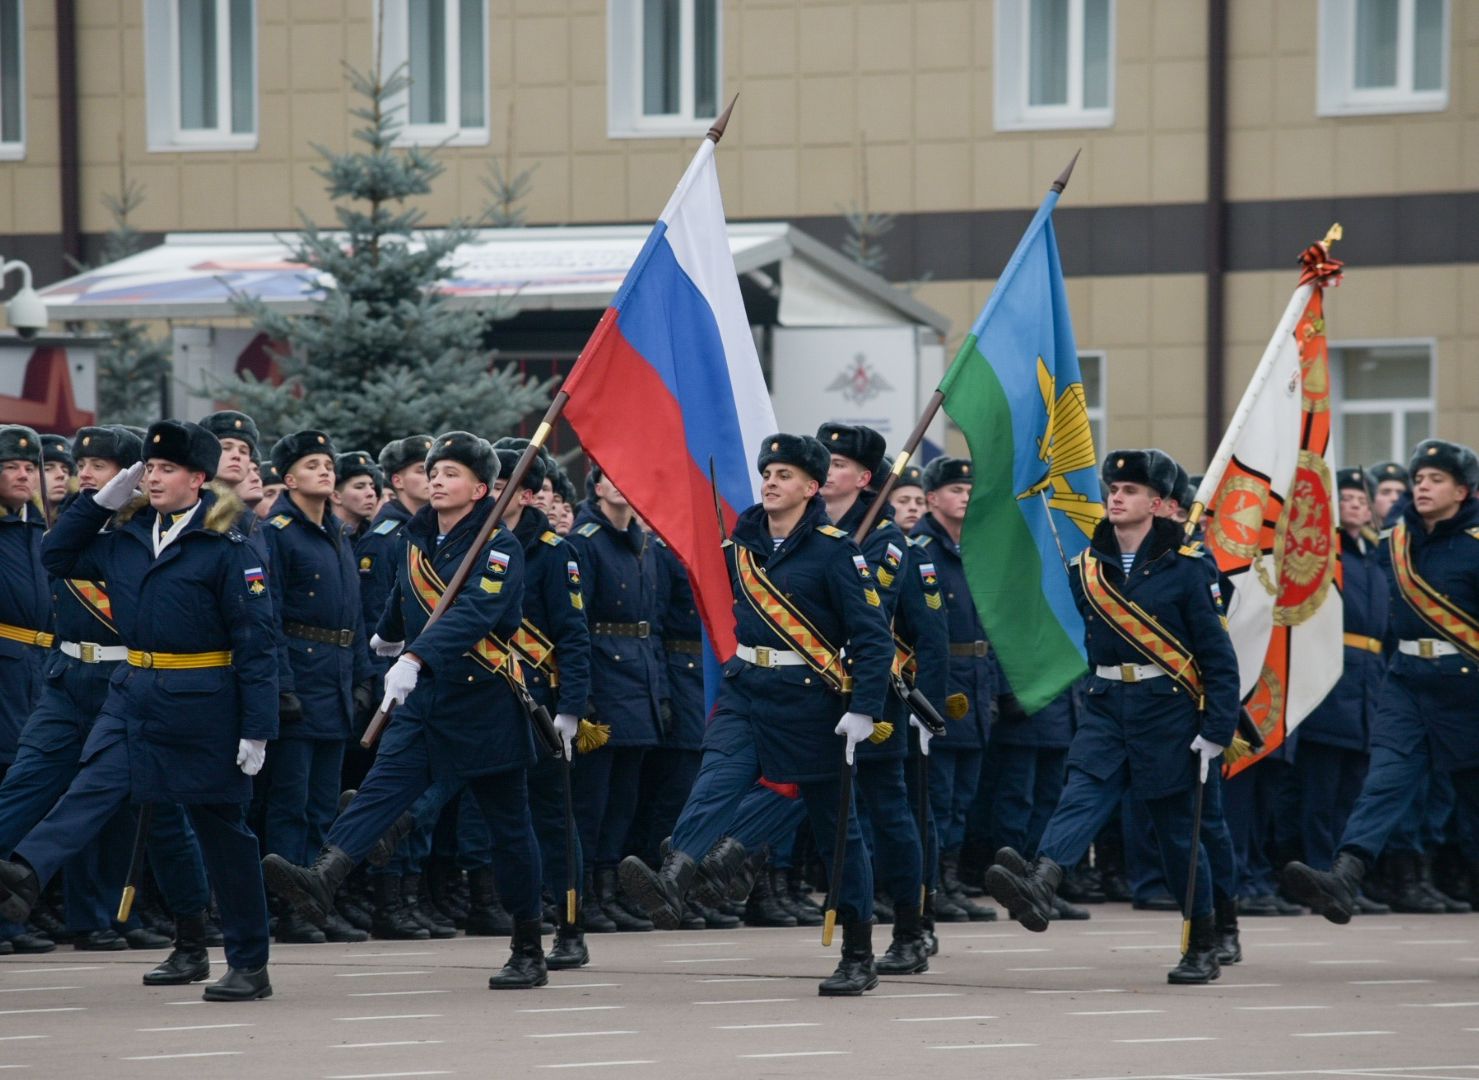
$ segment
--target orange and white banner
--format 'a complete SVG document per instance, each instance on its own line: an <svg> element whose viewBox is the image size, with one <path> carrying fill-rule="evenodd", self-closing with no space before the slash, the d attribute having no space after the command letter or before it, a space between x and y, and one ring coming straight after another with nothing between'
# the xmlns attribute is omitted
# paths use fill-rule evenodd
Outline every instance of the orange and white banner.
<svg viewBox="0 0 1479 1080"><path fill-rule="evenodd" d="M1266 741L1263 751L1255 755L1240 741L1229 751L1227 773L1232 776L1274 750L1335 686L1343 670L1341 577L1337 496L1331 447L1330 382L1323 305L1323 288L1339 281L1340 266L1322 242L1304 252L1302 277L1197 497L1207 507L1206 547L1236 588L1228 610L1228 625L1238 657L1243 701Z"/></svg>

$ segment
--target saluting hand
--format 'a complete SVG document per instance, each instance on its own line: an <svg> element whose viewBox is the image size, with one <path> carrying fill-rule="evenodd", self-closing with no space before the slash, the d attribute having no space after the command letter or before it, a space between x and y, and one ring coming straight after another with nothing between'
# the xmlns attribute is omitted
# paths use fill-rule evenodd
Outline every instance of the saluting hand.
<svg viewBox="0 0 1479 1080"><path fill-rule="evenodd" d="M136 462L110 479L94 496L94 500L97 505L111 511L117 511L126 505L134 495L145 467L144 462Z"/></svg>

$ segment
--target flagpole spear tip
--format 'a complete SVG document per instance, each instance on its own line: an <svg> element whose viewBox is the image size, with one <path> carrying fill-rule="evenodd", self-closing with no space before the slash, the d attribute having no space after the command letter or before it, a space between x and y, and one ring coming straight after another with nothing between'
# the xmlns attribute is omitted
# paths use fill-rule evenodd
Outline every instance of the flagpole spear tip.
<svg viewBox="0 0 1479 1080"><path fill-rule="evenodd" d="M716 120L707 133L707 138L711 140L717 145L723 136L729 120L738 98L738 92L731 99L728 105Z"/></svg>
<svg viewBox="0 0 1479 1080"><path fill-rule="evenodd" d="M1343 228L1339 222L1333 224L1327 232L1322 242L1327 249L1335 242L1343 239Z"/></svg>
<svg viewBox="0 0 1479 1080"><path fill-rule="evenodd" d="M1056 180L1052 183L1052 190L1061 194L1067 185L1081 152L1081 148L1075 151L1075 153L1066 167Z"/></svg>

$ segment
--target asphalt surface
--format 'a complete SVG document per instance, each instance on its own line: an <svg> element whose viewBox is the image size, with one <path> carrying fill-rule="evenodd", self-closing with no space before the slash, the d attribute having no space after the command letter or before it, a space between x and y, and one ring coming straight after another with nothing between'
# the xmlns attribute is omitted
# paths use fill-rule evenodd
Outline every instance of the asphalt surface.
<svg viewBox="0 0 1479 1080"><path fill-rule="evenodd" d="M1003 922L947 925L929 974L890 979L861 999L820 999L815 984L835 965L836 949L822 950L818 930L751 930L590 936L593 963L580 971L553 973L548 989L490 992L485 981L507 952L505 938L275 947L271 967L275 997L248 1004L203 1004L199 986L148 989L138 979L163 953L85 953L63 947L51 954L0 959L0 1072L19 1077L251 1077L362 1080L436 1076L625 1075L672 1077L976 1077L1082 1080L1089 1078L1289 1077L1448 1080L1479 1076L1479 916L1367 916L1342 929L1312 916L1243 920L1244 960L1209 987L1171 988L1164 979L1177 954L1179 918L1104 904L1089 922L1056 923L1040 936ZM874 947L886 948L888 928L879 927Z"/></svg>

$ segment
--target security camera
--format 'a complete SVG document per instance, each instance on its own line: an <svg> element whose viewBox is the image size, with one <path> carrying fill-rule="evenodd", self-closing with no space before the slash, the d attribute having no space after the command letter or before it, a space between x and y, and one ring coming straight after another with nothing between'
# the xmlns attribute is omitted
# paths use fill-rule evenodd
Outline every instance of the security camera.
<svg viewBox="0 0 1479 1080"><path fill-rule="evenodd" d="M46 307L35 290L28 285L17 292L13 298L6 304L6 316L11 327L23 338L28 339L33 338L48 325L48 315Z"/></svg>

